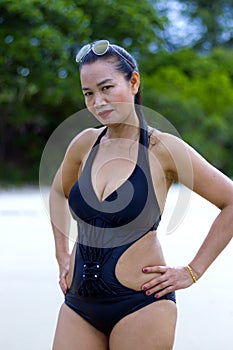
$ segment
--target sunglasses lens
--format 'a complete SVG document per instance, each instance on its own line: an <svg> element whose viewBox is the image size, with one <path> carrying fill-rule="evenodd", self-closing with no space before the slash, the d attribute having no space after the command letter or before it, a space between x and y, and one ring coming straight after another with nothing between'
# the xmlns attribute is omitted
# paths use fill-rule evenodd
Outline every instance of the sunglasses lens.
<svg viewBox="0 0 233 350"><path fill-rule="evenodd" d="M95 54L98 55L102 55L107 52L109 46L109 42L106 40L102 40L95 42L92 49Z"/></svg>
<svg viewBox="0 0 233 350"><path fill-rule="evenodd" d="M111 45L110 44L108 40L99 40L92 44L88 44L81 48L79 52L77 53L76 58L76 62L81 62L84 57L92 50L94 53L95 54L100 56L105 54L108 50L109 46L111 46L114 51L120 56L134 69L135 69L135 67L133 63L131 62L125 57L116 49Z"/></svg>
<svg viewBox="0 0 233 350"><path fill-rule="evenodd" d="M80 62L85 55L90 51L91 46L92 45L88 44L86 45L80 49L81 50L77 53L76 58L76 62Z"/></svg>

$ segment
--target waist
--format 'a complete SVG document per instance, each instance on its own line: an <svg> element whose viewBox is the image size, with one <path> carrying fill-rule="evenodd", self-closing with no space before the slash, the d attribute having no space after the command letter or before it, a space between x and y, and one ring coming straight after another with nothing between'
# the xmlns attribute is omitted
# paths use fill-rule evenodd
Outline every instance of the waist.
<svg viewBox="0 0 233 350"><path fill-rule="evenodd" d="M144 283L155 277L161 275L155 273L147 274L142 272L142 269L147 266L165 265L165 260L162 253L162 250L155 231L150 231L145 236L134 242L122 246L110 248L99 248L87 246L80 244L79 243L76 252L76 281L78 284L92 285L92 289L99 284L98 280L104 281L105 287L111 282L111 290L120 293L119 286L123 286L132 290L139 291Z"/></svg>
<svg viewBox="0 0 233 350"><path fill-rule="evenodd" d="M96 217L87 222L81 219L77 219L78 236L78 243L88 246L92 247L103 248L111 248L129 244L134 242L142 237L150 231L156 229L160 221L160 216L157 220L149 218L149 220L140 220L138 219L125 225L117 227L112 226L100 217Z"/></svg>
<svg viewBox="0 0 233 350"><path fill-rule="evenodd" d="M119 258L117 262L115 272L116 276L120 283L130 288L137 290L141 290L141 286L145 283L154 278L160 275L159 273L153 273L147 274L142 271L144 267L149 266L157 266L166 265L165 259L162 250L159 240L158 240L156 231L150 231L144 236L140 239L131 245Z"/></svg>

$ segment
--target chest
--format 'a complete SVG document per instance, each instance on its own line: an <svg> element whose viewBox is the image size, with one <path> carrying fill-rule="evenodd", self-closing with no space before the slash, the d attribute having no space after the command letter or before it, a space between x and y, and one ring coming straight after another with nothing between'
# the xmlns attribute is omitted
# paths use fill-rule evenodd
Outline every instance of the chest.
<svg viewBox="0 0 233 350"><path fill-rule="evenodd" d="M130 140L122 140L121 142L117 141L116 142L112 141L99 146L92 163L91 170L91 180L93 188L99 200L102 201L112 193L122 186L133 173L135 169L138 159L138 150L139 144Z"/></svg>

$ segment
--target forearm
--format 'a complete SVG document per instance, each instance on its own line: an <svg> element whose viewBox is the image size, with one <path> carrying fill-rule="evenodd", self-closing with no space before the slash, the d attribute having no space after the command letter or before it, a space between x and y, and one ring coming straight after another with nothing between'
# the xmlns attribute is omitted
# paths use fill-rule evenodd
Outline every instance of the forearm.
<svg viewBox="0 0 233 350"><path fill-rule="evenodd" d="M207 269L227 245L230 241L233 235L233 205L229 205L223 209L217 217L213 223L207 236L193 260L190 262L190 266L191 266L194 272L197 279L200 278Z"/></svg>
<svg viewBox="0 0 233 350"><path fill-rule="evenodd" d="M57 260L61 260L63 256L67 256L69 253L69 241L70 219L70 214L68 205L68 201L62 192L53 188L52 189L50 195L50 216L52 228L54 236L55 244L55 252Z"/></svg>

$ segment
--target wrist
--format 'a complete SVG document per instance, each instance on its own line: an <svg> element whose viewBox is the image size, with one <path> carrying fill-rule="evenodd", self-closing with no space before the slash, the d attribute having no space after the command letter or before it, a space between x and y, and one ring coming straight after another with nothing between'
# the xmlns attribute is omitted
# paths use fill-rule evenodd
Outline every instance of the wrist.
<svg viewBox="0 0 233 350"><path fill-rule="evenodd" d="M61 264L68 259L70 259L70 253L67 251L62 251L64 252L58 251L60 252L56 252L56 259L59 265Z"/></svg>
<svg viewBox="0 0 233 350"><path fill-rule="evenodd" d="M205 271L204 267L201 267L203 266L198 264L197 266L196 262L191 261L188 265L190 266L197 280L199 280L201 278Z"/></svg>
<svg viewBox="0 0 233 350"><path fill-rule="evenodd" d="M193 283L196 283L197 281L197 275L196 275L194 270L193 269L190 265L187 265L186 267L189 272L190 275L193 281Z"/></svg>

